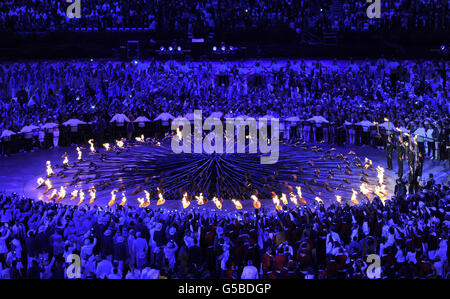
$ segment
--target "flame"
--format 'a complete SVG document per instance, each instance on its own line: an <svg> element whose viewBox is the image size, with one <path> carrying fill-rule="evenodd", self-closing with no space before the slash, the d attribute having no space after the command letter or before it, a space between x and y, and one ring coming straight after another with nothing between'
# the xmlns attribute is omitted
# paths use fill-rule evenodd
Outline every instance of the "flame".
<svg viewBox="0 0 450 299"><path fill-rule="evenodd" d="M282 193L281 200L284 205L287 205L288 203L287 197L286 194Z"/></svg>
<svg viewBox="0 0 450 299"><path fill-rule="evenodd" d="M79 196L80 199L77 205L79 206L83 203L85 199L85 195L82 189L81 191L80 189Z"/></svg>
<svg viewBox="0 0 450 299"><path fill-rule="evenodd" d="M315 199L316 200L318 204L324 204L323 200L320 198L316 196Z"/></svg>
<svg viewBox="0 0 450 299"><path fill-rule="evenodd" d="M180 131L178 127L176 130L176 134L177 136L179 141L181 141L183 137L181 129Z"/></svg>
<svg viewBox="0 0 450 299"><path fill-rule="evenodd" d="M87 142L90 144L90 149L91 153L95 153L94 140L95 139L91 139Z"/></svg>
<svg viewBox="0 0 450 299"><path fill-rule="evenodd" d="M66 195L66 187L62 186L61 185L60 190L58 194L58 200L60 201L64 199Z"/></svg>
<svg viewBox="0 0 450 299"><path fill-rule="evenodd" d="M139 207L144 207L145 201L145 199L143 198L137 198L137 200L139 203Z"/></svg>
<svg viewBox="0 0 450 299"><path fill-rule="evenodd" d="M150 204L150 193L146 190L144 190L145 196L146 201L145 202L143 205L143 207L148 207Z"/></svg>
<svg viewBox="0 0 450 299"><path fill-rule="evenodd" d="M293 192L289 192L291 193L289 194L291 202L298 206L299 206L299 204L297 200L297 198Z"/></svg>
<svg viewBox="0 0 450 299"><path fill-rule="evenodd" d="M201 205L205 204L205 199L202 192L201 194L200 192L199 196L195 196L195 197L197 201L198 205Z"/></svg>
<svg viewBox="0 0 450 299"><path fill-rule="evenodd" d="M182 201L183 207L184 209L188 208L190 204L189 197L187 192L186 191L183 195Z"/></svg>
<svg viewBox="0 0 450 299"><path fill-rule="evenodd" d="M89 193L91 197L90 200L90 204L93 204L96 198L96 190L94 186L93 187L89 189Z"/></svg>
<svg viewBox="0 0 450 299"><path fill-rule="evenodd" d="M165 202L165 200L163 196L162 192L159 187L157 188L158 192L158 199L157 203L158 207L159 205L163 205Z"/></svg>
<svg viewBox="0 0 450 299"><path fill-rule="evenodd" d="M376 168L377 172L377 176L379 185L382 185L384 182L384 171L385 171L383 167L379 166Z"/></svg>
<svg viewBox="0 0 450 299"><path fill-rule="evenodd" d="M301 188L300 186L296 186L297 194L299 199L302 203L306 204L306 200L302 197L302 193Z"/></svg>
<svg viewBox="0 0 450 299"><path fill-rule="evenodd" d="M71 195L72 197L71 196L70 200L74 200L78 195L78 190L74 189L76 190L72 191Z"/></svg>
<svg viewBox="0 0 450 299"><path fill-rule="evenodd" d="M272 192L272 197L273 203L274 203L277 210L282 210L282 206L280 204L280 199L279 199L277 194L274 192Z"/></svg>
<svg viewBox="0 0 450 299"><path fill-rule="evenodd" d="M215 202L215 204L217 208L217 209L221 210L222 208L222 204L220 200L216 197L215 198L214 196L212 200L214 204Z"/></svg>
<svg viewBox="0 0 450 299"><path fill-rule="evenodd" d="M342 196L338 195L335 195L336 199L339 204L343 205Z"/></svg>
<svg viewBox="0 0 450 299"><path fill-rule="evenodd" d="M142 143L145 142L145 138L143 134L139 137L136 137L135 140Z"/></svg>
<svg viewBox="0 0 450 299"><path fill-rule="evenodd" d="M237 210L241 210L243 207L242 203L237 200L233 199L232 200L232 201L235 206Z"/></svg>
<svg viewBox="0 0 450 299"><path fill-rule="evenodd" d="M371 191L368 187L366 183L362 183L360 186L360 192L365 196L367 196Z"/></svg>
<svg viewBox="0 0 450 299"><path fill-rule="evenodd" d="M119 205L122 206L123 206L127 203L127 199L124 190L122 193L122 199Z"/></svg>
<svg viewBox="0 0 450 299"><path fill-rule="evenodd" d="M82 160L82 152L80 147L77 147L76 150L77 150L78 158L76 159L81 160Z"/></svg>
<svg viewBox="0 0 450 299"><path fill-rule="evenodd" d="M366 157L365 160L365 162L364 169L368 169L368 168L373 166L372 161Z"/></svg>
<svg viewBox="0 0 450 299"><path fill-rule="evenodd" d="M253 205L255 209L259 209L261 208L261 204L257 196L255 195L251 195L251 199L253 200Z"/></svg>
<svg viewBox="0 0 450 299"><path fill-rule="evenodd" d="M37 179L37 180L38 187L36 188L38 188L42 187L45 183L45 180L41 177Z"/></svg>
<svg viewBox="0 0 450 299"><path fill-rule="evenodd" d="M351 202L355 204L356 205L360 204L359 203L359 202L356 196L358 192L356 190L352 189L352 191Z"/></svg>
<svg viewBox="0 0 450 299"><path fill-rule="evenodd" d="M107 152L108 151L110 150L110 144L108 143L104 143L103 146Z"/></svg>
<svg viewBox="0 0 450 299"><path fill-rule="evenodd" d="M47 189L42 193L45 194L51 190L53 188L52 185L51 181L48 179L46 179L45 182L44 182L47 187Z"/></svg>
<svg viewBox="0 0 450 299"><path fill-rule="evenodd" d="M116 193L119 191L115 189L111 191L110 194L111 194L111 198L108 204L109 207L113 206L116 202Z"/></svg>
<svg viewBox="0 0 450 299"><path fill-rule="evenodd" d="M52 169L51 164L50 160L49 162L48 160L46 163L46 169L47 175L48 177L53 175L55 174Z"/></svg>
<svg viewBox="0 0 450 299"><path fill-rule="evenodd" d="M49 197L48 200L50 201L57 195L57 191L55 188Z"/></svg>
<svg viewBox="0 0 450 299"><path fill-rule="evenodd" d="M69 162L68 156L66 155L64 155L63 164L67 166Z"/></svg>
<svg viewBox="0 0 450 299"><path fill-rule="evenodd" d="M121 140L116 140L116 144L118 148L119 147L121 149L125 148L124 147L124 142Z"/></svg>
<svg viewBox="0 0 450 299"><path fill-rule="evenodd" d="M156 146L160 146L161 144L162 143L158 142L157 141Z"/></svg>
<svg viewBox="0 0 450 299"><path fill-rule="evenodd" d="M383 204L384 206L387 199L387 193L385 184L380 186L376 186L374 190L374 193L379 197Z"/></svg>

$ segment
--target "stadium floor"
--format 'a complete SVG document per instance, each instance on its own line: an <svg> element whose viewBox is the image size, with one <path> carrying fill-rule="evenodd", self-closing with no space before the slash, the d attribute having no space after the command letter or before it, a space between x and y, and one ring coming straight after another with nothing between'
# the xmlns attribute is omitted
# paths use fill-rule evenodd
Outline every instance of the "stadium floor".
<svg viewBox="0 0 450 299"><path fill-rule="evenodd" d="M0 158L0 190L9 193L15 192L39 200L47 200L48 195L43 195L42 189L36 190L36 179L45 176L45 161L52 161L52 163L57 163L62 160L61 156L66 152L71 153L75 152L74 146L54 149L46 150L39 150L29 153L19 153L7 158ZM433 173L437 183L448 182L449 180L450 167L440 161L426 160L424 167L424 179L428 178L428 173ZM379 165L386 168L385 152L369 147L353 147L337 148L337 150L346 151L354 150L359 157L366 157L372 160L375 167ZM395 184L396 172L397 167L394 151L394 171L386 170L385 174L386 178L386 188L390 196L392 196ZM181 200L167 200L163 206L156 206L156 200L152 197L152 203L149 208L181 209L182 205ZM113 188L97 195L95 204L101 206L106 206L110 198L109 192ZM321 196L326 206L335 201L333 194L322 192ZM272 209L275 208L271 199L264 199L260 199L263 208ZM222 211L235 211L234 204L230 201L224 201ZM200 207L195 203L191 204L190 208L208 208L215 209L214 204L210 201L207 205ZM253 209L252 200L243 201L244 210ZM131 196L127 195L129 197L128 204L137 206L136 196ZM76 204L78 200L70 201L65 199L64 203L71 204ZM407 170L407 166L405 162L404 170L406 178ZM89 201L89 194L86 194L87 202ZM120 192L117 197L120 203ZM292 203L288 205L294 207ZM70 197L69 193L66 197ZM310 198L313 203L315 201Z"/></svg>

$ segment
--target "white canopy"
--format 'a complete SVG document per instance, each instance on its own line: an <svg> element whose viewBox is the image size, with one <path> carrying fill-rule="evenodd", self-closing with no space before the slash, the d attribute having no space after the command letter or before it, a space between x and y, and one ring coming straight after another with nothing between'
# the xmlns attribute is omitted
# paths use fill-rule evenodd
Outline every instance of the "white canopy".
<svg viewBox="0 0 450 299"><path fill-rule="evenodd" d="M150 122L150 118L149 120L148 118L144 116L140 116L138 117L133 121L136 122Z"/></svg>
<svg viewBox="0 0 450 299"><path fill-rule="evenodd" d="M123 114L117 113L119 114L114 115L112 119L110 120L111 124L113 122L123 123L124 122L131 122L128 117L124 114Z"/></svg>
<svg viewBox="0 0 450 299"><path fill-rule="evenodd" d="M424 128L422 127L419 128L412 134L417 135L424 137L426 137L426 132Z"/></svg>
<svg viewBox="0 0 450 299"><path fill-rule="evenodd" d="M401 133L408 133L411 132L407 129L409 128L403 127L398 128L403 132Z"/></svg>
<svg viewBox="0 0 450 299"><path fill-rule="evenodd" d="M293 117L289 117L284 120L291 122L296 122L300 121L300 118L296 116L291 116Z"/></svg>
<svg viewBox="0 0 450 299"><path fill-rule="evenodd" d="M190 121L193 121L194 119L194 113L189 113L185 115L184 118L185 118Z"/></svg>
<svg viewBox="0 0 450 299"><path fill-rule="evenodd" d="M41 126L43 127L40 128L47 129L53 129L53 128L58 126L58 124L50 122L51 123L47 123Z"/></svg>
<svg viewBox="0 0 450 299"><path fill-rule="evenodd" d="M364 120L355 124L356 125L367 127L373 126L375 125L371 122L367 120Z"/></svg>
<svg viewBox="0 0 450 299"><path fill-rule="evenodd" d="M311 118L306 121L312 122L319 123L329 123L329 121L322 116L315 116Z"/></svg>
<svg viewBox="0 0 450 299"><path fill-rule="evenodd" d="M221 118L224 114L222 112L218 111L212 113L211 114L209 117L212 118Z"/></svg>
<svg viewBox="0 0 450 299"><path fill-rule="evenodd" d="M171 119L175 119L175 117L169 113L161 113L159 116L154 119L154 121L162 120L163 121L167 121Z"/></svg>
<svg viewBox="0 0 450 299"><path fill-rule="evenodd" d="M395 128L395 126L391 123L393 122L385 122L379 126L382 127L386 129L387 130L394 130Z"/></svg>
<svg viewBox="0 0 450 299"><path fill-rule="evenodd" d="M1 135L0 138L7 137L17 134L15 132L8 130L4 130Z"/></svg>
<svg viewBox="0 0 450 299"><path fill-rule="evenodd" d="M268 123L270 123L272 119L277 118L271 115L268 114L266 115L258 118L260 119L262 118L267 119Z"/></svg>
<svg viewBox="0 0 450 299"><path fill-rule="evenodd" d="M87 123L78 119L71 119L63 123L64 126L77 126L81 124L85 124Z"/></svg>
<svg viewBox="0 0 450 299"><path fill-rule="evenodd" d="M32 125L27 126L23 127L19 133L28 133L33 131L39 129L39 127Z"/></svg>

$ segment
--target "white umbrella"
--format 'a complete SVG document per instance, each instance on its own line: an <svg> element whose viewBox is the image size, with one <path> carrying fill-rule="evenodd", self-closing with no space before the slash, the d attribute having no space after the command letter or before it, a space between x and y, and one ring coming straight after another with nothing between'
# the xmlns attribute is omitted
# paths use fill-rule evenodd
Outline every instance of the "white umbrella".
<svg viewBox="0 0 450 299"><path fill-rule="evenodd" d="M65 126L70 126L71 128L71 132L75 132L74 133L78 132L78 125L82 124L86 124L87 123L78 119L70 119L62 124Z"/></svg>
<svg viewBox="0 0 450 299"><path fill-rule="evenodd" d="M78 119L70 119L62 124L65 126L70 126L74 127L79 125L81 124L85 124L87 123Z"/></svg>
<svg viewBox="0 0 450 299"><path fill-rule="evenodd" d="M54 123L50 123L52 122L44 124L41 128L46 129L53 129L53 128L58 126L58 124Z"/></svg>
<svg viewBox="0 0 450 299"><path fill-rule="evenodd" d="M315 116L311 118L306 121L312 122L319 123L329 123L329 121L322 116Z"/></svg>
<svg viewBox="0 0 450 299"><path fill-rule="evenodd" d="M0 138L9 137L16 134L15 132L8 130L4 130L1 135Z"/></svg>
<svg viewBox="0 0 450 299"><path fill-rule="evenodd" d="M245 120L246 119L250 117L246 115L240 115L235 118L238 118L239 117Z"/></svg>
<svg viewBox="0 0 450 299"><path fill-rule="evenodd" d="M221 118L223 115L223 113L219 111L211 113L210 117L213 118L211 117L217 118Z"/></svg>
<svg viewBox="0 0 450 299"><path fill-rule="evenodd" d="M418 128L414 133L414 135L418 135L424 137L426 137L426 132L424 128L422 127Z"/></svg>
<svg viewBox="0 0 450 299"><path fill-rule="evenodd" d="M371 122L367 120L363 120L363 121L356 123L355 125L366 127L374 126L375 125Z"/></svg>
<svg viewBox="0 0 450 299"><path fill-rule="evenodd" d="M30 126L24 126L19 133L29 133L35 130L39 129L39 127L32 125L28 125Z"/></svg>
<svg viewBox="0 0 450 299"><path fill-rule="evenodd" d="M266 115L259 118L265 118L269 120L275 118L274 116L270 115L266 114L268 115Z"/></svg>
<svg viewBox="0 0 450 299"><path fill-rule="evenodd" d="M167 121L171 119L175 119L175 117L169 113L161 113L159 116L154 119L154 121L162 120L163 121Z"/></svg>
<svg viewBox="0 0 450 299"><path fill-rule="evenodd" d="M117 113L119 114L114 115L112 119L110 120L111 124L113 122L122 123L127 122L131 122L128 117L124 114L123 114Z"/></svg>
<svg viewBox="0 0 450 299"><path fill-rule="evenodd" d="M189 113L187 114L183 117L190 121L193 121L194 119L194 115L195 117L194 113Z"/></svg>
<svg viewBox="0 0 450 299"><path fill-rule="evenodd" d="M140 116L133 121L136 123L138 123L139 127L145 127L145 123L148 122L150 122L150 120L144 116Z"/></svg>
<svg viewBox="0 0 450 299"><path fill-rule="evenodd" d="M381 124L380 127L382 127L386 129L387 130L394 130L395 128L395 126L391 123L393 122L385 122Z"/></svg>
<svg viewBox="0 0 450 299"><path fill-rule="evenodd" d="M145 122L150 122L150 118L149 120L148 118L144 116L140 116L138 117L133 121L136 122L140 123Z"/></svg>
<svg viewBox="0 0 450 299"><path fill-rule="evenodd" d="M227 113L227 115L226 113L224 117L227 118L234 118L234 117L233 113Z"/></svg>
<svg viewBox="0 0 450 299"><path fill-rule="evenodd" d="M399 130L403 132L401 133L410 133L409 129L405 127L400 127Z"/></svg>
<svg viewBox="0 0 450 299"><path fill-rule="evenodd" d="M291 116L293 117L289 117L285 119L286 121L291 122L297 122L301 121L299 117L295 116Z"/></svg>

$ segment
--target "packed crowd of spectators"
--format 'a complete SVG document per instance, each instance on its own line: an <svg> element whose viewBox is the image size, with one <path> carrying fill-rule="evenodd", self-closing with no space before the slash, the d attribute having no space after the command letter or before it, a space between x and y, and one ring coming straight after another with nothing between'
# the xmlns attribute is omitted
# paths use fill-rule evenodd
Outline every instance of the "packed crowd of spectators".
<svg viewBox="0 0 450 299"><path fill-rule="evenodd" d="M390 30L395 29L412 32L421 31L444 31L448 26L448 2L437 0L405 0L399 1L387 0L381 1L381 8L382 17L379 22L369 21L365 10L369 4L362 0L358 1L307 0L297 1L250 0L246 1L237 0L169 1L155 1L145 0L129 1L123 0L81 1L81 18L69 19L65 11L69 5L63 1L39 0L32 1L22 0L7 0L0 3L0 31L58 31L71 30L77 27L90 27L103 29L112 27L143 28L174 34L204 36L205 33L214 32L219 35L239 32L256 28L260 31L265 32L272 30L300 32L307 30L315 32L320 31L328 31L332 28L341 31L361 31L368 30L370 26Z"/></svg>
<svg viewBox="0 0 450 299"><path fill-rule="evenodd" d="M445 32L449 25L449 4L447 1L433 0L420 1L410 0L397 1L397 0L381 0L381 19L373 20L368 21L366 12L367 4L363 1L343 0L343 15L339 22L339 30L344 32L353 31L366 31L374 29L379 29L388 32Z"/></svg>
<svg viewBox="0 0 450 299"><path fill-rule="evenodd" d="M431 179L418 194L402 195L398 194L384 204L378 199L358 205L307 206L279 211L258 210L243 212L214 212L201 208L188 211L123 207L114 209L85 205L78 207L31 200L14 195L0 194L0 278L31 279L95 278L99 279L214 278L307 278L343 278L360 279L377 277L382 278L449 278L448 250L450 193L448 186L436 185ZM380 259L381 272L370 266L376 258Z"/></svg>
<svg viewBox="0 0 450 299"><path fill-rule="evenodd" d="M298 117L300 121L292 136L319 141L323 139L329 142L384 146L375 138L382 129L374 124L366 127L354 125L364 120L381 124L388 118L393 131L392 125L411 134L420 131L419 142L435 144L427 153L431 158L446 160L449 131L448 70L449 64L445 61L398 61L381 58L373 61L290 61L192 62L159 61L122 63L97 61L14 63L0 65L0 134L5 131L20 132L23 127L29 125L41 126L46 123L53 122L59 125L59 130L65 129L60 124L73 117L92 124L94 131L105 130L116 113L124 113L132 120L142 115L153 121L160 113L167 112L176 117L185 115L195 109L202 109L204 118L216 111L222 111L226 117L244 115L257 117L268 115L281 118ZM324 136L320 138L313 136L315 125L305 121L314 116L321 116L328 120ZM34 132L37 142L40 128ZM7 154L4 148L1 154Z"/></svg>

